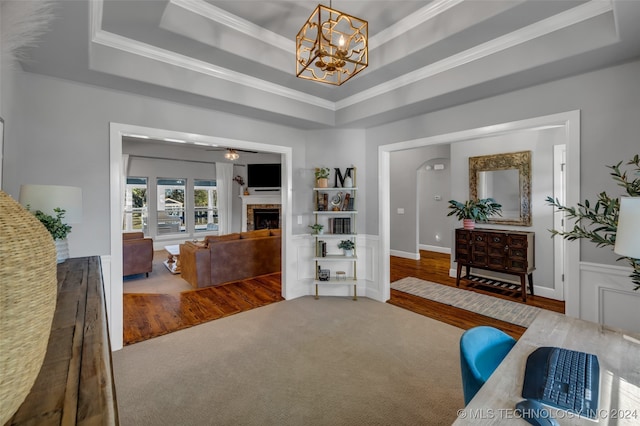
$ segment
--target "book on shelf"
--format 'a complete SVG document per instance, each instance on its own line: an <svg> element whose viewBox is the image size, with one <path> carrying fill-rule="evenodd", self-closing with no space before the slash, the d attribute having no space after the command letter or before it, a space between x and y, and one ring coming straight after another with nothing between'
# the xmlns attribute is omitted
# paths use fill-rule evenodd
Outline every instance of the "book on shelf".
<svg viewBox="0 0 640 426"><path fill-rule="evenodd" d="M351 194L348 192L347 192L344 197L342 208L343 211L349 210L349 203L351 198Z"/></svg>
<svg viewBox="0 0 640 426"><path fill-rule="evenodd" d="M326 257L327 253L327 246L325 241L321 240L320 239L317 243L316 250L316 257Z"/></svg>
<svg viewBox="0 0 640 426"><path fill-rule="evenodd" d="M351 234L351 218L330 218L328 222L329 234Z"/></svg>

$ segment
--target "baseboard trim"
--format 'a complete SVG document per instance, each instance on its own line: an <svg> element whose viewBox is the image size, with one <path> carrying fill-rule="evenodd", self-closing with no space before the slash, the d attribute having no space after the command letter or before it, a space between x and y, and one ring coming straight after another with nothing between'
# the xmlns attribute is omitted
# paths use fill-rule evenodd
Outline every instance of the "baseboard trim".
<svg viewBox="0 0 640 426"><path fill-rule="evenodd" d="M430 251L440 253L447 254L451 254L451 249L452 248L429 245L424 245L422 244L418 246L420 250Z"/></svg>
<svg viewBox="0 0 640 426"><path fill-rule="evenodd" d="M420 254L418 253L414 253L395 250L390 250L390 255L393 256L405 258L413 260L420 260Z"/></svg>

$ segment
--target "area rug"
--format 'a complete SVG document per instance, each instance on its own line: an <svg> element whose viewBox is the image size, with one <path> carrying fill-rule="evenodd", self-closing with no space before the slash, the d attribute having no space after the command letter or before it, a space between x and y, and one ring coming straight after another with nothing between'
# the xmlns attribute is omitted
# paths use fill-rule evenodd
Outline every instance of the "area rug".
<svg viewBox="0 0 640 426"><path fill-rule="evenodd" d="M449 286L426 281L411 276L391 283L391 288L397 290L465 310L524 327L528 327L540 311L539 308L507 300Z"/></svg>
<svg viewBox="0 0 640 426"><path fill-rule="evenodd" d="M358 301L340 297L303 297L258 308L129 346L113 353L114 374L121 426L169 425L290 426L343 425L452 425L464 404L460 371L459 340L464 330L392 305L361 297Z"/></svg>

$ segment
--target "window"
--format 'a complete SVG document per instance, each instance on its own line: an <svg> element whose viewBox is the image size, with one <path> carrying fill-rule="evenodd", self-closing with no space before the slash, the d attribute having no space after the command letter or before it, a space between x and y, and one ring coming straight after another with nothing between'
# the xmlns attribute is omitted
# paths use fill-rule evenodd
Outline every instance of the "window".
<svg viewBox="0 0 640 426"><path fill-rule="evenodd" d="M218 226L217 189L215 180L210 180L194 179L194 214L195 232L218 231Z"/></svg>
<svg viewBox="0 0 640 426"><path fill-rule="evenodd" d="M157 234L159 235L186 232L185 221L185 199L186 179L157 178L157 212L158 216L157 225Z"/></svg>
<svg viewBox="0 0 640 426"><path fill-rule="evenodd" d="M127 177L125 192L125 199L123 221L123 231L143 231L146 235L148 230L147 213L147 178L141 177Z"/></svg>

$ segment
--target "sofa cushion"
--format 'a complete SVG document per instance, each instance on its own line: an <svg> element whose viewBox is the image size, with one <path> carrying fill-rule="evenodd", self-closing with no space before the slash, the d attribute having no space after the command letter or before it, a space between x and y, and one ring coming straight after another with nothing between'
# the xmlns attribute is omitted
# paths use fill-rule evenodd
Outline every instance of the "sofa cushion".
<svg viewBox="0 0 640 426"><path fill-rule="evenodd" d="M279 229L270 229L270 235L273 236L281 236L281 229L277 228Z"/></svg>
<svg viewBox="0 0 640 426"><path fill-rule="evenodd" d="M232 234L216 235L206 236L205 238L205 242L207 245L213 243L223 241L227 241L240 239L240 234L238 233L230 233Z"/></svg>
<svg viewBox="0 0 640 426"><path fill-rule="evenodd" d="M123 240L128 240L144 238L144 233L142 232L125 232L127 233L123 233L122 236Z"/></svg>
<svg viewBox="0 0 640 426"><path fill-rule="evenodd" d="M268 229L263 229L259 230L247 231L240 233L240 239L257 238L266 237L270 236L270 230Z"/></svg>

